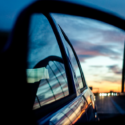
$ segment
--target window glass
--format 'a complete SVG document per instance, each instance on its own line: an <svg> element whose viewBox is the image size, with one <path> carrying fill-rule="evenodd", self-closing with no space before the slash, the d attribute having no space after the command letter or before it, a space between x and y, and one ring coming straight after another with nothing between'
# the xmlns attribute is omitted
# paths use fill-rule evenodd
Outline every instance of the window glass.
<svg viewBox="0 0 125 125"><path fill-rule="evenodd" d="M62 57L56 38L49 22L45 16L41 14L35 14L31 16L31 18L29 32L28 57L27 61L28 65L27 72L27 81L31 86L39 84L38 85L35 91L35 86L33 89L36 97L34 101L34 104L33 109L35 109L39 108L44 105L51 103L64 97L68 95L69 95L66 73L65 74L65 69Z"/></svg>
<svg viewBox="0 0 125 125"><path fill-rule="evenodd" d="M80 89L83 88L83 84L81 76L80 70L77 63L76 59L71 47L70 46L67 42L66 43L68 50L70 59L75 72L77 80L79 84L79 87Z"/></svg>
<svg viewBox="0 0 125 125"><path fill-rule="evenodd" d="M71 47L70 46L62 33L61 29L60 31L60 26L59 28L60 34L62 37L64 43L65 41L66 46L66 50L70 58L71 63L74 69L75 75L76 75L74 80L75 80L76 89L78 90L82 88L83 88L83 82L81 76L80 70L77 63L75 56Z"/></svg>
<svg viewBox="0 0 125 125"><path fill-rule="evenodd" d="M61 29L60 31L60 27L59 29L63 40L65 43L67 48L67 52L70 58L70 61L73 67L75 74L75 81L76 89L78 90L82 88L83 88L83 82L81 76L80 70L77 63L75 56L72 49L63 35Z"/></svg>

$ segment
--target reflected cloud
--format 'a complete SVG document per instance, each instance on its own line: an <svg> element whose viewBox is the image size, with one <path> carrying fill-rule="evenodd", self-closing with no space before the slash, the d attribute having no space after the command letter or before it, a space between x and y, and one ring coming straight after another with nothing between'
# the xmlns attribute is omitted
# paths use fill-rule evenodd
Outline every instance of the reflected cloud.
<svg viewBox="0 0 125 125"><path fill-rule="evenodd" d="M95 81L93 82L101 84L102 82L99 81Z"/></svg>
<svg viewBox="0 0 125 125"><path fill-rule="evenodd" d="M80 61L81 62L85 62L85 58L86 59L93 57L92 55L78 55L78 57Z"/></svg>
<svg viewBox="0 0 125 125"><path fill-rule="evenodd" d="M60 14L52 14L56 21L62 28L70 40L74 47L80 59L80 61L85 62L85 59L91 58L100 55L107 56L112 59L120 59L120 57L122 54L123 47L123 43L125 39L125 34L119 29L111 25L95 20L87 18L75 16Z"/></svg>
<svg viewBox="0 0 125 125"><path fill-rule="evenodd" d="M52 15L56 21L61 27L64 31L68 37L76 52L81 63L87 83L96 86L100 86L100 91L109 91L111 87L112 88L118 91L117 87L116 86L120 85L122 70L120 67L122 67L123 53L123 46L125 39L125 33L121 30L111 25L95 20L92 19L75 16L60 14L54 14ZM115 88L112 84L113 82L115 86ZM105 85L109 85L108 87Z"/></svg>
<svg viewBox="0 0 125 125"><path fill-rule="evenodd" d="M84 42L73 41L74 48L76 51L80 60L80 61L84 62L86 60L84 59L92 58L98 56L106 56L114 59L118 58L116 59L120 58L121 54L120 52L114 51L115 50L111 49L111 46L107 45L98 45L88 42L86 42L82 43Z"/></svg>
<svg viewBox="0 0 125 125"><path fill-rule="evenodd" d="M117 44L123 44L123 42L125 39L125 34L119 31L114 31L116 30L112 31L107 31L109 30L106 31L102 31L102 35L104 36L102 41L107 42L114 42L112 43L117 42L119 43Z"/></svg>
<svg viewBox="0 0 125 125"><path fill-rule="evenodd" d="M118 65L111 65L106 67L110 68L108 69L110 70L114 73L119 75L120 74L121 76L122 72L122 69L119 68Z"/></svg>
<svg viewBox="0 0 125 125"><path fill-rule="evenodd" d="M104 81L107 81L113 83L115 83L121 80L119 79L121 78L107 76L106 76L102 77L103 82Z"/></svg>
<svg viewBox="0 0 125 125"><path fill-rule="evenodd" d="M93 65L89 66L95 68L100 68L104 66L101 65L97 65L99 66Z"/></svg>

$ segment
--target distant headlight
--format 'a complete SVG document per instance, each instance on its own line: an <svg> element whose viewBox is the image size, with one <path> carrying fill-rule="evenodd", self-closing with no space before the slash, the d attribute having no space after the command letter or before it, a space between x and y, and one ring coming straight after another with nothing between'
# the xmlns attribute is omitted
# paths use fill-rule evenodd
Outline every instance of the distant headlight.
<svg viewBox="0 0 125 125"><path fill-rule="evenodd" d="M100 93L99 96L109 96L109 94L105 93Z"/></svg>

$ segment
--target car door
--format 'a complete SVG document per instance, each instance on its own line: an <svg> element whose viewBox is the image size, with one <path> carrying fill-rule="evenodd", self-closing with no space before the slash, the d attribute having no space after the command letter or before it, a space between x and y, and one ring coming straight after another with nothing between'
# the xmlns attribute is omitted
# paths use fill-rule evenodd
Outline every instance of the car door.
<svg viewBox="0 0 125 125"><path fill-rule="evenodd" d="M29 28L28 43L28 56L27 60L28 66L26 70L27 72L27 81L32 92L33 103L33 110L35 114L38 124L73 124L81 122L86 122L88 121L87 112L87 102L85 98L83 96L80 91L79 85L78 78L76 78L76 74L72 68L72 64L70 62L69 55L67 55L67 49L66 49L59 30L56 23L50 15L51 14L34 13L30 18ZM82 86L82 82L81 80L81 84Z"/></svg>

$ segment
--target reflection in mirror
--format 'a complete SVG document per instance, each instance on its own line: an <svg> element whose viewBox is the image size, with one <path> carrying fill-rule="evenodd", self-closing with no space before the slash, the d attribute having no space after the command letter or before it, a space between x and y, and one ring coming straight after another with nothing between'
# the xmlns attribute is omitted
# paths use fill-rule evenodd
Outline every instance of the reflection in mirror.
<svg viewBox="0 0 125 125"><path fill-rule="evenodd" d="M78 64L72 49L66 40L65 44L66 43L69 54L70 60L73 67L74 71L76 75L76 80L75 85L76 83L76 88L79 89L83 88L83 84L81 76L80 70L78 66Z"/></svg>
<svg viewBox="0 0 125 125"><path fill-rule="evenodd" d="M83 70L87 85L93 87L92 92L97 96L96 99L98 113L109 114L121 114L121 111L125 113L125 107L122 105L125 103L124 99L119 96L114 96L113 98L113 95L119 95L115 93L117 93L121 92L122 87L125 87L125 86L122 86L122 81L123 59L124 46L125 38L125 32L122 30L116 27L97 20L87 18L83 17L61 14L52 13L52 15L56 22L57 22L68 38L73 46L76 53L80 61L81 66ZM103 97L102 98L103 94L108 96ZM117 106L118 104L119 109L118 110L116 104ZM99 96L99 92L100 94L101 96ZM121 110L119 111L120 108Z"/></svg>
<svg viewBox="0 0 125 125"><path fill-rule="evenodd" d="M78 124L77 120L78 121L81 117L82 116L84 116L82 120L87 121L87 117L85 116L87 116L85 112L86 108L86 106L87 102L86 104L84 99L79 96L78 98L73 101L73 102L69 104L65 107L60 110L60 112L57 112L56 115L53 115L55 116L50 119L51 124L52 122L54 125L56 124L67 125L76 124L74 123Z"/></svg>
<svg viewBox="0 0 125 125"><path fill-rule="evenodd" d="M30 86L35 100L33 107L34 110L44 105L49 104L66 96L69 95L66 73L65 74L65 69L62 56L54 33L50 24L47 18L42 14L33 14L30 19L29 35L28 48L28 56L27 60L28 66L26 70L27 72L27 82L28 82Z"/></svg>

